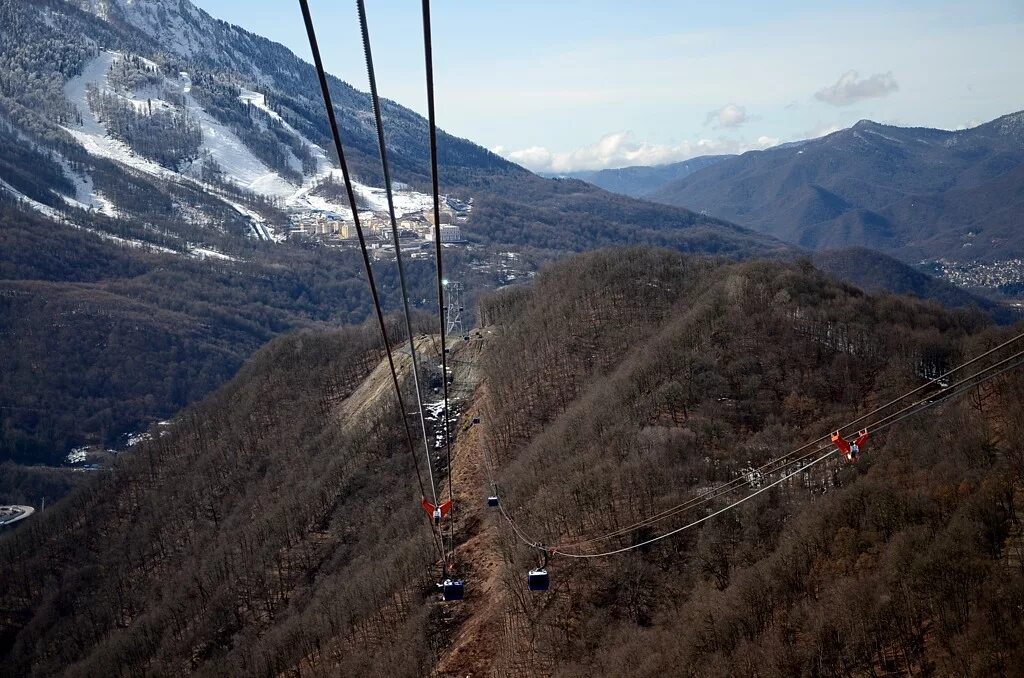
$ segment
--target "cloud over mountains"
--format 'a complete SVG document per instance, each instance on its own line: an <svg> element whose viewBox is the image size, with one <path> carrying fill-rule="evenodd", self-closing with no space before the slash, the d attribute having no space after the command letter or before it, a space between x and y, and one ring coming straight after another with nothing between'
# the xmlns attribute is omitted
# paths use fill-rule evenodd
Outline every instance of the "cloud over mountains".
<svg viewBox="0 0 1024 678"><path fill-rule="evenodd" d="M556 173L584 170L592 170L641 165L649 166L677 162L703 155L736 153L767 148L778 144L781 140L763 135L752 141L742 139L710 138L666 144L658 144L636 140L630 131L621 131L605 135L595 143L565 152L554 152L540 145L514 151L500 145L490 150L533 171Z"/></svg>
<svg viewBox="0 0 1024 678"><path fill-rule="evenodd" d="M837 82L816 92L814 96L818 100L834 106L843 106L850 105L865 99L884 97L900 89L891 71L884 73L878 73L862 79L856 70L849 70L841 75Z"/></svg>

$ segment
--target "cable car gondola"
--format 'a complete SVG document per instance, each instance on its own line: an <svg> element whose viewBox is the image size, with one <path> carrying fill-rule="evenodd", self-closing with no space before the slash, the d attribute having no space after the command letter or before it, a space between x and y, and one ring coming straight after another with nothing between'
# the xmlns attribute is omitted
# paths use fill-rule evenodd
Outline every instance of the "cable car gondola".
<svg viewBox="0 0 1024 678"><path fill-rule="evenodd" d="M465 584L463 580L459 579L453 579L449 578L444 580L440 586L442 590L442 596L444 601L460 601L464 599L464 594Z"/></svg>
<svg viewBox="0 0 1024 678"><path fill-rule="evenodd" d="M546 569L550 552L544 546L538 546L544 555L543 562L539 568L531 569L528 573L527 578L528 590L533 591L547 591L550 583L550 578Z"/></svg>
<svg viewBox="0 0 1024 678"><path fill-rule="evenodd" d="M533 591L547 591L549 587L550 579L549 575L546 569L538 568L529 571L527 579L528 579L528 590Z"/></svg>
<svg viewBox="0 0 1024 678"><path fill-rule="evenodd" d="M493 508L499 506L499 499L497 495L492 495L487 498L487 506Z"/></svg>

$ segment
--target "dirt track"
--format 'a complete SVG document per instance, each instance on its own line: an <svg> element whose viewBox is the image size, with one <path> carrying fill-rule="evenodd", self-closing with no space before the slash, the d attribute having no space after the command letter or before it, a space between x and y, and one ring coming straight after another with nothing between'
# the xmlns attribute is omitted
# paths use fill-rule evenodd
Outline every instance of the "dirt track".
<svg viewBox="0 0 1024 678"><path fill-rule="evenodd" d="M438 600L435 604L446 607L445 614L435 616L438 626L433 633L450 640L440 653L434 675L447 678L492 675L501 650L503 617L505 607L501 582L502 569L496 513L485 505L490 493L484 463L483 448L487 421L473 426L472 419L486 411L487 387L483 382L479 363L491 331L473 330L468 341L461 337L449 337L449 366L453 379L449 392L450 407L458 413L452 428L455 434L452 450L453 483L455 506L452 516L456 542L456 575L467 581L465 601L448 603ZM394 397L390 370L386 359L382 359L365 380L338 407L337 414L345 423L362 421L385 400ZM438 338L434 336L417 336L416 345L422 375L440 373L440 348ZM396 370L403 388L410 388L412 362L407 342L393 351ZM442 398L440 389L432 389L429 380L421 376L424 404L435 403ZM448 497L447 479L437 476L437 491L442 500ZM434 448L430 453L442 467L444 451ZM410 397L406 405L411 411L415 406Z"/></svg>

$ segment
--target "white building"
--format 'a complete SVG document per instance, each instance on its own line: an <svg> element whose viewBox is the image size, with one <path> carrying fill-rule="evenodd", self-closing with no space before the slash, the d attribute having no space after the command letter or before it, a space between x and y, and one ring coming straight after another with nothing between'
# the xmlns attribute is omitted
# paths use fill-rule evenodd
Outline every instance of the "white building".
<svg viewBox="0 0 1024 678"><path fill-rule="evenodd" d="M442 243L449 243L462 242L461 228L457 225L449 224L442 224L440 228L440 237ZM427 235L427 240L433 240L434 234L432 230Z"/></svg>

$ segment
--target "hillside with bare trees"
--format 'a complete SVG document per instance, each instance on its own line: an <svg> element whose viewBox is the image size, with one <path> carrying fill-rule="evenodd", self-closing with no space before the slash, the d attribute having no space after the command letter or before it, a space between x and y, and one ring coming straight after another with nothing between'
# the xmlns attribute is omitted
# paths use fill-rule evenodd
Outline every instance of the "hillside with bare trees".
<svg viewBox="0 0 1024 678"><path fill-rule="evenodd" d="M176 419L168 433L140 446L58 504L0 537L0 663L10 675L496 675L1012 675L1024 662L1024 560L1016 498L1024 476L1024 379L1014 370L873 432L856 465L831 458L809 469L782 472L659 521L647 520L828 433L1016 335L980 315L899 297L869 295L817 272L809 262L731 262L661 250L629 249L578 255L544 270L532 284L498 291L481 301L478 329L454 343L451 359L458 416L453 426L454 573L466 580L466 600L444 603L436 591L440 567L420 507L414 473L373 327L293 334L271 341L225 387ZM540 564L538 544L551 548L549 591L526 591L525 572ZM436 370L436 342L418 338L428 392ZM756 492L748 501L665 539L638 546ZM409 390L409 362L399 352L399 375ZM441 454L430 454L439 480L448 474ZM600 559L569 557L627 549ZM990 364L1024 348L1012 344ZM499 495L500 511L484 500Z"/></svg>

